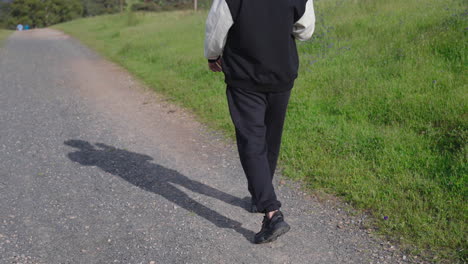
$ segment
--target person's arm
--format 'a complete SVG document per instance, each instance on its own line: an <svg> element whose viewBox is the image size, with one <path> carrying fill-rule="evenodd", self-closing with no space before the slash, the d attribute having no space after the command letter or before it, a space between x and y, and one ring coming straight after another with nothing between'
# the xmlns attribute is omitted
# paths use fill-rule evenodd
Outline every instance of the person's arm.
<svg viewBox="0 0 468 264"><path fill-rule="evenodd" d="M221 71L221 58L226 41L229 30L233 24L233 19L229 8L225 0L214 0L207 19L206 24L205 46L204 52L205 56L208 60L210 69L213 71Z"/></svg>
<svg viewBox="0 0 468 264"><path fill-rule="evenodd" d="M301 41L305 41L311 38L315 28L315 16L313 4L313 0L307 0L305 7L305 11L303 15L294 25L293 30L293 34L295 38Z"/></svg>

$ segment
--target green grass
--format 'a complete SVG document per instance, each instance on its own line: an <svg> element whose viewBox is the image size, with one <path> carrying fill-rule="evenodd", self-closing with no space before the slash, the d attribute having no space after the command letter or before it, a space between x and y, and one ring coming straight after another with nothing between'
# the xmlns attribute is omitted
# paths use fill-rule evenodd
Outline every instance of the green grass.
<svg viewBox="0 0 468 264"><path fill-rule="evenodd" d="M320 190L340 196L354 205L371 213L380 233L426 255L434 255L445 262L466 261L468 152L467 65L467 4L462 0L391 0L367 0L355 1L330 0L315 2L317 17L317 28L312 40L298 45L301 58L300 76L296 83L289 107L281 157L283 173L291 178L301 180L312 190ZM204 24L207 12L194 13L186 11L169 13L114 15L73 21L56 27L75 36L104 55L122 65L157 91L195 112L203 122L233 134L225 99L225 88L222 75L209 73L203 55Z"/></svg>
<svg viewBox="0 0 468 264"><path fill-rule="evenodd" d="M3 43L8 37L12 32L12 31L0 29L0 45L1 47Z"/></svg>

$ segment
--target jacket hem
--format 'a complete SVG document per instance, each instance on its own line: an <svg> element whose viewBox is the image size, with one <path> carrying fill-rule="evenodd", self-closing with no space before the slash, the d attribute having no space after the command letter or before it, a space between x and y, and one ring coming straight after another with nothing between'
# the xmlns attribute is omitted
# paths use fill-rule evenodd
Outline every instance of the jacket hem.
<svg viewBox="0 0 468 264"><path fill-rule="evenodd" d="M225 81L228 86L255 92L283 92L288 91L292 89L294 85L294 79L288 82L279 83L275 84L259 84L249 80L232 80L226 79Z"/></svg>

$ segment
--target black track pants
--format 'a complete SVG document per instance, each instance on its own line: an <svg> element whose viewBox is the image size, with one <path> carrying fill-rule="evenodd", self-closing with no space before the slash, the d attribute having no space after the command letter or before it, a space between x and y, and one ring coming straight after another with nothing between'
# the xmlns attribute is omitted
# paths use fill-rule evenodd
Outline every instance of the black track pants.
<svg viewBox="0 0 468 264"><path fill-rule="evenodd" d="M290 91L284 92L272 93L254 92L228 86L227 91L227 96L230 113L236 130L236 136L238 149L241 163L247 178L249 191L256 202L257 209L261 212L268 212L276 210L280 208L281 204L277 199L272 182L277 162L281 141L282 132L288 103L290 95Z"/></svg>

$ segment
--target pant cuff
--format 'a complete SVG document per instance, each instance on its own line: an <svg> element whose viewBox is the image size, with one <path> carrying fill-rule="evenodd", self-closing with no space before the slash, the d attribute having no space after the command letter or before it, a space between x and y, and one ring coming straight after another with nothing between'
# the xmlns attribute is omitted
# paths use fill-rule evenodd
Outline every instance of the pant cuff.
<svg viewBox="0 0 468 264"><path fill-rule="evenodd" d="M257 205L258 211L264 213L270 212L272 211L279 210L281 206L281 203L278 201L277 201L273 203L270 203L267 205L263 207Z"/></svg>

